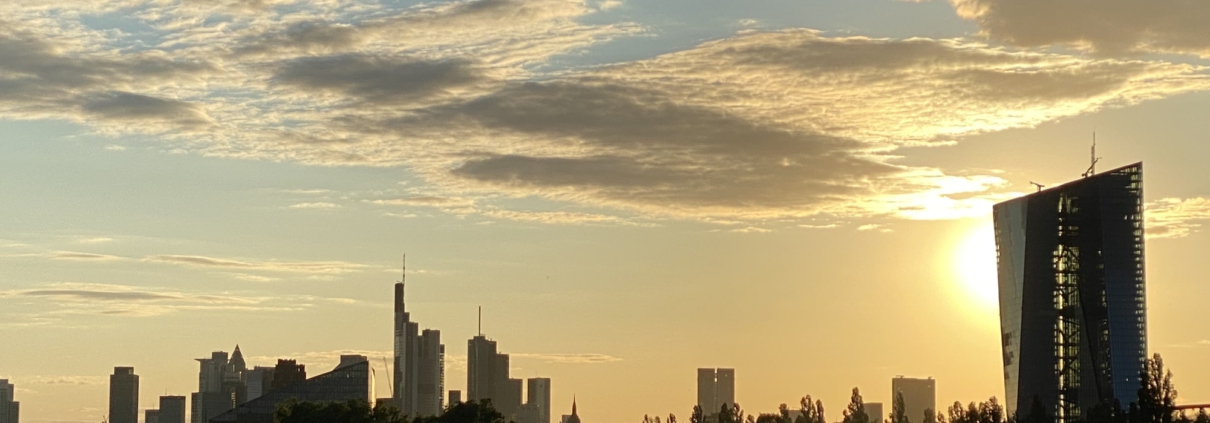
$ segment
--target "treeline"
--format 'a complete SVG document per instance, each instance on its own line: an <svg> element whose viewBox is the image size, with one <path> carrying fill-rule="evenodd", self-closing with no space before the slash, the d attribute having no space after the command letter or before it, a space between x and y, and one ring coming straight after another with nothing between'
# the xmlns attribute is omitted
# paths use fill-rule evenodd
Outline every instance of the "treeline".
<svg viewBox="0 0 1210 423"><path fill-rule="evenodd" d="M449 407L439 416L411 418L402 414L396 407L384 404L371 407L368 402L361 400L351 400L347 402L300 402L292 400L278 406L274 416L275 423L511 423L506 417L491 406L490 401L479 402L473 401L462 402Z"/></svg>
<svg viewBox="0 0 1210 423"><path fill-rule="evenodd" d="M1055 423L1055 416L1035 397L1029 410L1021 411L1010 416L994 396L983 402L971 402L966 405L956 401L943 414L927 408L922 416L907 416L902 395L896 395L892 402L891 412L886 416L870 416L866 411L863 399L858 388L853 388L849 404L842 412L841 423ZM1142 372L1137 400L1124 407L1120 404L1101 404L1090 411L1076 423L1210 423L1210 419L1205 410L1199 410L1193 417L1175 408L1177 392L1172 382L1172 373L1164 368L1162 358L1157 354L1146 361ZM802 398L797 409L791 409L783 403L777 412L746 415L739 404L729 405L725 404L715 413L706 414L698 405L693 410L688 423L827 423L822 402L808 395ZM677 423L676 415L670 414L662 422L659 416L644 416L643 423Z"/></svg>

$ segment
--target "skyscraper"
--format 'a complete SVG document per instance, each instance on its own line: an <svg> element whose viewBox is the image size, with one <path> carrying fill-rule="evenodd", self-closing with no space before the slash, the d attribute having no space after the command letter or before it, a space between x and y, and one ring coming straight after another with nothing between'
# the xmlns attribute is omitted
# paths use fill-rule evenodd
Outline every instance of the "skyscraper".
<svg viewBox="0 0 1210 423"><path fill-rule="evenodd" d="M139 376L134 373L133 367L115 367L114 372L110 377L109 407L108 422L113 423L139 423L138 406Z"/></svg>
<svg viewBox="0 0 1210 423"><path fill-rule="evenodd" d="M870 422L875 423L882 423L887 416L883 414L883 404L878 402L865 402L864 404L865 412ZM924 420L920 420L909 415L909 421L922 422Z"/></svg>
<svg viewBox="0 0 1210 423"><path fill-rule="evenodd" d="M439 414L443 410L442 402L444 394L444 347L440 342L440 332L435 330L426 330L421 335L418 323L410 321L410 313L406 312L405 295L406 263L401 281L395 284L394 321L394 362L393 377L394 385L393 396L398 408L407 416L430 416Z"/></svg>
<svg viewBox="0 0 1210 423"><path fill-rule="evenodd" d="M703 414L709 416L721 411L722 405L735 406L735 389L734 385L735 377L734 369L698 368L698 405L702 410Z"/></svg>
<svg viewBox="0 0 1210 423"><path fill-rule="evenodd" d="M159 423L160 410L156 409L146 409L144 416L143 423Z"/></svg>
<svg viewBox="0 0 1210 423"><path fill-rule="evenodd" d="M247 372L247 400L254 399L262 395L271 389L274 376L274 367L260 366L256 366L251 370Z"/></svg>
<svg viewBox="0 0 1210 423"><path fill-rule="evenodd" d="M247 400L247 379L248 371L240 348L237 344L230 357L225 351L213 351L210 358L196 359L199 363L199 386L198 391L192 394L192 402L191 423L206 423L212 418L231 409Z"/></svg>
<svg viewBox="0 0 1210 423"><path fill-rule="evenodd" d="M494 395L495 373L497 350L497 343L488 339L481 334L468 340L468 364L466 401L482 401L486 399L492 399Z"/></svg>
<svg viewBox="0 0 1210 423"><path fill-rule="evenodd" d="M1142 163L1138 163L1094 175L1091 168L1084 178L995 205L993 212L996 235L1004 375L1008 411L1029 410L1035 397L1062 423L1075 421L1099 404L1128 406L1136 397L1146 352Z"/></svg>
<svg viewBox="0 0 1210 423"><path fill-rule="evenodd" d="M159 423L186 423L185 416L185 408L186 400L184 396L161 396L159 399Z"/></svg>
<svg viewBox="0 0 1210 423"><path fill-rule="evenodd" d="M0 379L0 423L19 423L19 403L15 401L15 386L6 379Z"/></svg>
<svg viewBox="0 0 1210 423"><path fill-rule="evenodd" d="M551 423L550 403L551 393L551 380L548 378L529 378L527 381L527 404L537 409L537 423Z"/></svg>
<svg viewBox="0 0 1210 423"><path fill-rule="evenodd" d="M923 421L926 409L936 411L935 396L935 380L931 378L922 379L899 376L892 379L892 390L891 403L893 409L896 396L902 395L904 402L904 412L910 421Z"/></svg>

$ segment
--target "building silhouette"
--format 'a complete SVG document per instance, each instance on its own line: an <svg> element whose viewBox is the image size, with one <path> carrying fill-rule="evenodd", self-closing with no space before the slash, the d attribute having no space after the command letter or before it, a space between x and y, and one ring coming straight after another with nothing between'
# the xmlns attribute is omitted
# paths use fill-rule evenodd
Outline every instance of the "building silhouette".
<svg viewBox="0 0 1210 423"><path fill-rule="evenodd" d="M278 406L292 399L302 402L346 402L352 400L365 401L372 404L376 398L374 388L374 378L367 359L363 356L342 356L342 364L337 366L333 371L319 375L313 378L285 385L265 393L259 397L242 404L211 419L210 423L273 423L275 412Z"/></svg>
<svg viewBox="0 0 1210 423"><path fill-rule="evenodd" d="M878 402L865 402L864 405L865 412L870 422L875 423L882 423L887 417L884 413L883 408L883 404ZM910 421L918 421L923 423L924 422L909 415Z"/></svg>
<svg viewBox="0 0 1210 423"><path fill-rule="evenodd" d="M418 323L411 320L405 304L405 288L406 268L401 281L395 284L394 319L394 341L393 398L397 406L403 414L411 416L432 416L440 414L444 409L444 348L440 340L440 332L436 330L426 330L420 333Z"/></svg>
<svg viewBox="0 0 1210 423"><path fill-rule="evenodd" d="M1146 357L1146 336L1142 172L1141 162L1095 175L1091 167L1084 178L995 205L993 211L997 248L1003 363L1008 413L1030 409L1035 397L1061 423L1079 420L1094 406L1120 404L1124 408L1137 397L1139 379Z"/></svg>
<svg viewBox="0 0 1210 423"><path fill-rule="evenodd" d="M572 414L568 415L562 415L560 423L581 423L580 417L578 415L577 406L575 400L573 396Z"/></svg>
<svg viewBox="0 0 1210 423"><path fill-rule="evenodd" d="M448 399L447 406L452 407L462 402L462 391L458 390L448 390Z"/></svg>
<svg viewBox="0 0 1210 423"><path fill-rule="evenodd" d="M910 421L923 421L926 409L936 411L936 389L935 380L931 378L920 379L899 376L892 379L892 410L897 396L902 395L904 402L904 412Z"/></svg>
<svg viewBox="0 0 1210 423"><path fill-rule="evenodd" d="M109 393L109 404L108 423L139 423L138 407L139 377L134 372L134 367L114 367L114 373L110 376Z"/></svg>
<svg viewBox="0 0 1210 423"><path fill-rule="evenodd" d="M186 423L185 417L186 413L186 398L183 396L159 396L159 406L158 423Z"/></svg>
<svg viewBox="0 0 1210 423"><path fill-rule="evenodd" d="M19 423L19 402L15 402L15 386L6 379L0 379L0 423Z"/></svg>
<svg viewBox="0 0 1210 423"><path fill-rule="evenodd" d="M270 385L270 390L274 390L286 386L307 380L305 365L296 363L298 361L291 359L278 359L273 372Z"/></svg>
<svg viewBox="0 0 1210 423"><path fill-rule="evenodd" d="M496 341L488 340L484 335L478 335L468 341L467 401L481 401L503 399L503 390L508 378L508 359L506 354L501 360Z"/></svg>
<svg viewBox="0 0 1210 423"><path fill-rule="evenodd" d="M144 416L143 423L159 423L160 410L156 409L146 409L144 412Z"/></svg>
<svg viewBox="0 0 1210 423"><path fill-rule="evenodd" d="M699 368L697 372L698 382L698 404L704 415L709 416L719 413L724 405L731 407L735 405L735 374L734 369L712 368Z"/></svg>
<svg viewBox="0 0 1210 423"><path fill-rule="evenodd" d="M526 405L534 409L537 413L535 423L551 423L550 419L551 415L550 411L551 385L551 380L548 378L529 378L527 381L527 398Z"/></svg>
<svg viewBox="0 0 1210 423"><path fill-rule="evenodd" d="M240 348L237 344L231 355L223 351L212 352L210 358L195 359L199 362L199 386L198 391L192 394L192 400L191 423L206 423L214 417L233 408L247 400L247 379L248 371Z"/></svg>
<svg viewBox="0 0 1210 423"><path fill-rule="evenodd" d="M247 399L250 400L259 397L271 389L274 378L275 367L259 366L255 366L253 369L249 370L246 377L247 383Z"/></svg>

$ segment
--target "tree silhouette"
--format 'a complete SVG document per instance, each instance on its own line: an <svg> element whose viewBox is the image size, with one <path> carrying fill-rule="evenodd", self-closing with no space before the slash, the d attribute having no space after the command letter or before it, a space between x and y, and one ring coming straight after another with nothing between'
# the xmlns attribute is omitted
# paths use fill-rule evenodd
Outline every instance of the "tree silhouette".
<svg viewBox="0 0 1210 423"><path fill-rule="evenodd" d="M277 423L406 423L407 421L396 408L382 404L372 408L367 401L352 400L345 402L301 402L291 399L285 403L278 406L273 419Z"/></svg>
<svg viewBox="0 0 1210 423"><path fill-rule="evenodd" d="M892 411L889 423L910 423L906 411L906 407L902 392L895 392L892 407Z"/></svg>
<svg viewBox="0 0 1210 423"><path fill-rule="evenodd" d="M922 419L922 423L937 423L937 416L935 412L932 408L925 408Z"/></svg>
<svg viewBox="0 0 1210 423"><path fill-rule="evenodd" d="M690 423L706 423L706 418L700 405L694 405L692 413L690 419Z"/></svg>
<svg viewBox="0 0 1210 423"><path fill-rule="evenodd" d="M871 423L869 417L866 413L862 396L860 394L859 389L855 387L852 391L851 400L847 408L843 413L843 418L842 423Z"/></svg>
<svg viewBox="0 0 1210 423"><path fill-rule="evenodd" d="M1132 408L1130 423L1174 423L1175 401L1177 392L1172 382L1172 372L1164 370L1162 357L1158 353L1145 362L1144 368L1140 375L1140 387L1138 394L1137 410Z"/></svg>
<svg viewBox="0 0 1210 423"><path fill-rule="evenodd" d="M818 400L812 402L812 397L809 395L805 395L800 401L800 410L801 416L797 419L795 419L794 423L799 423L801 418L801 423L826 423L824 415L824 410L822 401Z"/></svg>

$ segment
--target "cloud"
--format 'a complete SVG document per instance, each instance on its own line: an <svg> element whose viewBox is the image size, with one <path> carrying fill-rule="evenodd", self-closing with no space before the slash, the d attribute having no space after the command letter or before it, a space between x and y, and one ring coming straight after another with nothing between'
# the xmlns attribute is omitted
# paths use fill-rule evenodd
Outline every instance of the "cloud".
<svg viewBox="0 0 1210 423"><path fill-rule="evenodd" d="M1210 221L1210 198L1202 197L1182 198L1164 198L1147 203L1144 214L1146 221L1146 237L1151 238L1179 238L1187 236L1198 231L1204 222Z"/></svg>
<svg viewBox="0 0 1210 423"><path fill-rule="evenodd" d="M195 105L177 100L156 98L149 96L123 92L107 92L94 95L83 104L83 110L91 115L108 120L137 122L142 121L151 121L172 123L181 127L192 127L208 125L211 121L200 108Z"/></svg>
<svg viewBox="0 0 1210 423"><path fill-rule="evenodd" d="M288 208L295 209L331 209L340 208L340 205L328 202L309 202L307 203L299 203L288 206Z"/></svg>
<svg viewBox="0 0 1210 423"><path fill-rule="evenodd" d="M365 103L382 104L396 104L420 101L480 81L482 77L467 60L416 60L360 55L343 55L300 59L288 62L277 71L274 78L280 84L293 86L311 92L321 92L336 96L356 98Z"/></svg>
<svg viewBox="0 0 1210 423"><path fill-rule="evenodd" d="M44 309L29 316L33 318L32 322L41 325L57 323L72 315L98 315L140 317L148 317L183 311L224 311L271 312L300 310L304 307L284 302L280 305L272 304L278 300L265 297L248 297L225 295L190 293L122 285L81 283L55 283L42 288L0 291L0 300L32 301L35 306Z"/></svg>
<svg viewBox="0 0 1210 423"><path fill-rule="evenodd" d="M568 354L546 353L511 353L509 357L536 360L548 363L565 364L596 364L617 362L622 360L622 358L605 354L593 353L580 353Z"/></svg>
<svg viewBox="0 0 1210 423"><path fill-rule="evenodd" d="M1153 0L1149 1L1123 0L1058 2L1039 0L951 0L961 17L976 22L986 36L1018 46L1035 47L1054 45L1068 45L1088 49L1100 54L1112 55L1157 52L1194 54L1210 58L1210 33L1205 30L1206 22L1210 22L1210 3L1194 0Z"/></svg>
<svg viewBox="0 0 1210 423"><path fill-rule="evenodd" d="M145 262L169 264L193 267L229 269L240 269L295 273L334 274L341 274L362 271L370 266L361 264L341 261L317 261L295 262L265 261L252 261L191 255L156 255L143 258Z"/></svg>
<svg viewBox="0 0 1210 423"><path fill-rule="evenodd" d="M126 258L112 255L66 251L59 251L48 254L49 258L56 260L92 261L114 261L123 260Z"/></svg>
<svg viewBox="0 0 1210 423"><path fill-rule="evenodd" d="M78 237L75 241L76 243L85 244L91 244L106 243L114 241L114 239L109 237Z"/></svg>

